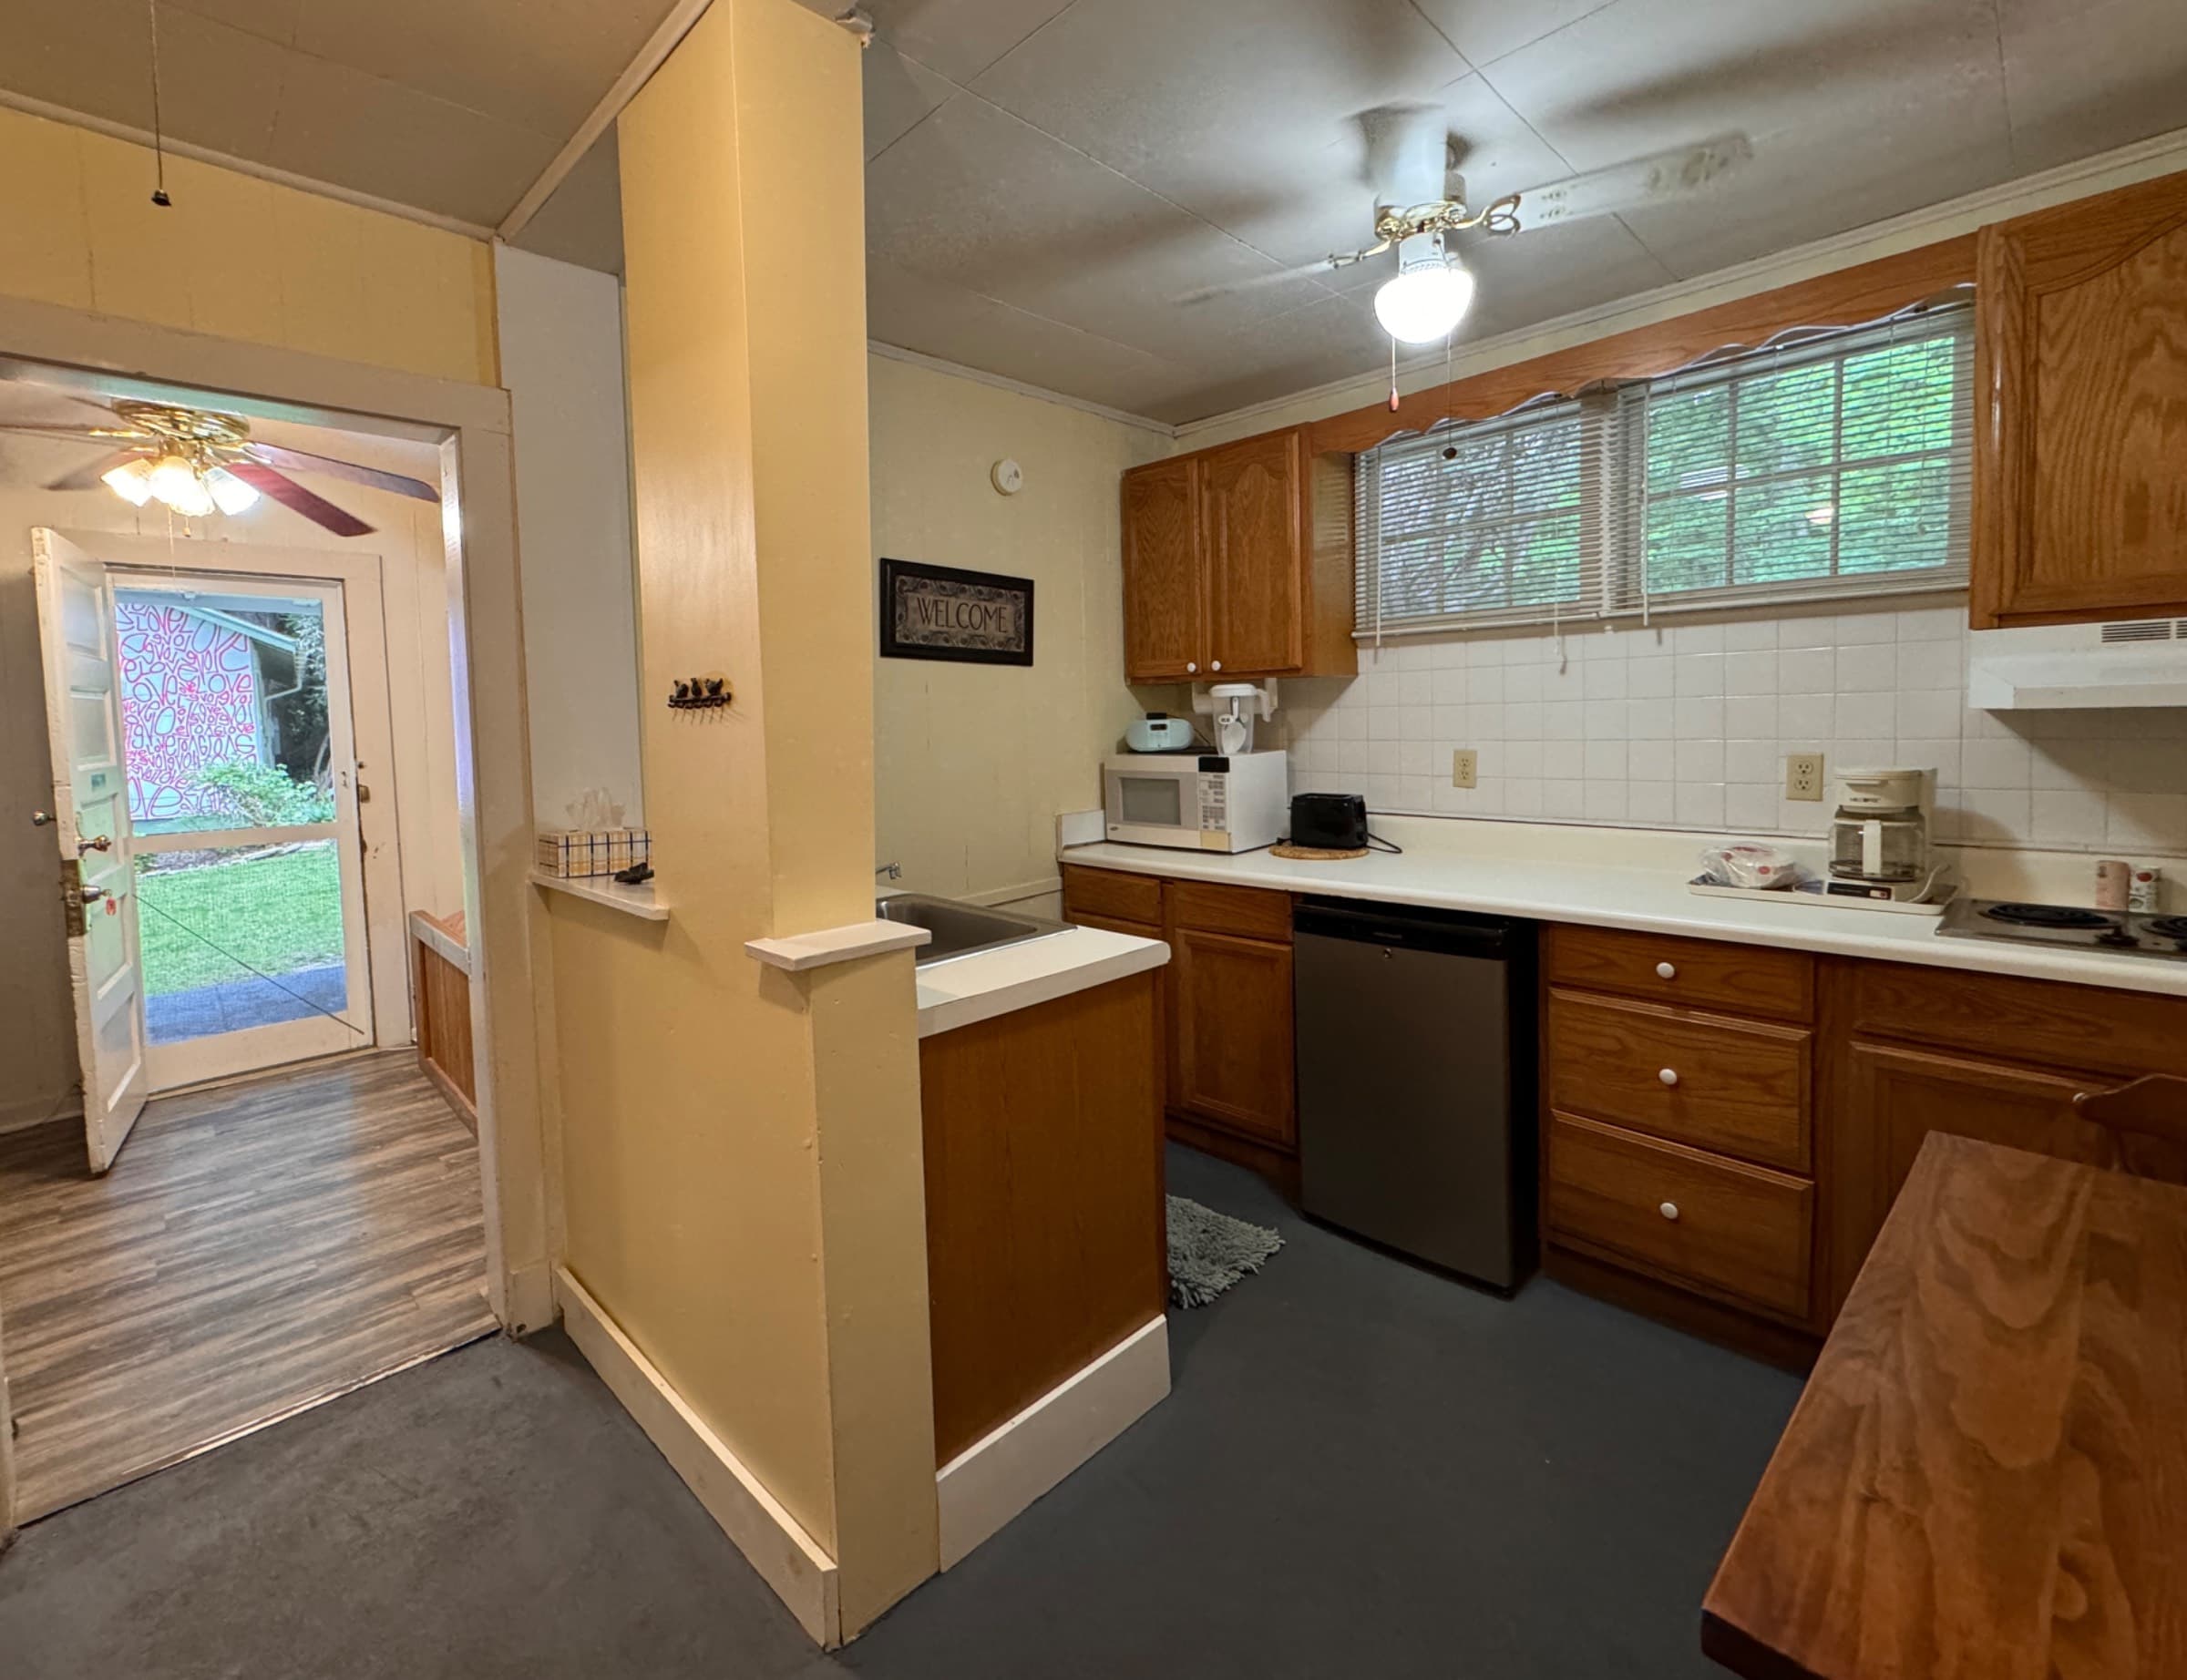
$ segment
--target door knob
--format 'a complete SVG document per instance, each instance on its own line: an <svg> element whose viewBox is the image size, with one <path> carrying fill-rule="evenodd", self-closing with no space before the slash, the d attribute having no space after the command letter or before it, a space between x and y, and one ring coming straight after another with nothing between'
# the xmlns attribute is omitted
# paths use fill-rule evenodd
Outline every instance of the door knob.
<svg viewBox="0 0 2187 1680"><path fill-rule="evenodd" d="M80 840L76 844L79 855L88 851L107 852L110 850L112 843L109 836L102 835L88 840Z"/></svg>
<svg viewBox="0 0 2187 1680"><path fill-rule="evenodd" d="M97 886L87 886L82 889L80 896L83 903L87 904L98 902L108 896L108 889Z"/></svg>
<svg viewBox="0 0 2187 1680"><path fill-rule="evenodd" d="M1667 1067L1659 1070L1658 1077L1666 1087L1674 1087L1679 1083L1678 1072L1673 1069Z"/></svg>
<svg viewBox="0 0 2187 1680"><path fill-rule="evenodd" d="M31 820L34 826L44 826L51 824L54 820L53 814L41 810L32 812Z"/></svg>

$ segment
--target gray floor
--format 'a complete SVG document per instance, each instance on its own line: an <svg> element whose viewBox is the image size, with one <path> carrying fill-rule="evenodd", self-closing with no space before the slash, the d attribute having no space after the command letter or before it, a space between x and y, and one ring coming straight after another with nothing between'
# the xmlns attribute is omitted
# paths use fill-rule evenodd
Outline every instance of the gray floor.
<svg viewBox="0 0 2187 1680"><path fill-rule="evenodd" d="M10 1680L301 1675L772 1680L846 1673L892 1680L1065 1677L1483 1676L1483 1680L1720 1675L1697 1654L1698 1601L1797 1393L1797 1380L1545 1283L1500 1302L1303 1223L1246 1174L1173 1150L1172 1189L1285 1230L1290 1245L1214 1306L1172 1318L1176 1388L1170 1399L952 1573L925 1586L845 1653L817 1654L560 1337L482 1343L28 1529L0 1567L0 1648Z"/></svg>
<svg viewBox="0 0 2187 1680"><path fill-rule="evenodd" d="M340 963L300 968L272 979L253 976L145 997L147 1040L156 1045L301 1019L315 1013L339 1014L346 1006L345 968Z"/></svg>

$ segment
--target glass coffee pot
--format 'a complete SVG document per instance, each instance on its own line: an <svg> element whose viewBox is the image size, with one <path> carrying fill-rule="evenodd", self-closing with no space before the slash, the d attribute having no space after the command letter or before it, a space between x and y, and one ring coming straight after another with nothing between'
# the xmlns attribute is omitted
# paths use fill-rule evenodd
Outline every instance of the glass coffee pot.
<svg viewBox="0 0 2187 1680"><path fill-rule="evenodd" d="M1927 814L1924 807L1925 773L1917 769L1853 770L1841 773L1841 797L1832 823L1830 874L1833 879L1886 888L1914 887L1929 880L1932 871Z"/></svg>

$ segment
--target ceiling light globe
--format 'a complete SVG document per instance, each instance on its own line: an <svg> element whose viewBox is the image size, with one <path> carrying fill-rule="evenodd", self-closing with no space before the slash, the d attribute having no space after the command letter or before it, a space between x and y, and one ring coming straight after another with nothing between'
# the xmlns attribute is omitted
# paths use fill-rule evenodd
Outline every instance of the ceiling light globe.
<svg viewBox="0 0 2187 1680"><path fill-rule="evenodd" d="M1375 314L1383 328L1401 343L1423 345L1444 338L1455 328L1472 302L1475 281L1470 271L1455 261L1438 260L1410 264L1379 289L1374 299Z"/></svg>
<svg viewBox="0 0 2187 1680"><path fill-rule="evenodd" d="M149 483L150 466L140 457L118 465L102 475L102 481L118 495L133 506L141 507L150 499L152 493Z"/></svg>
<svg viewBox="0 0 2187 1680"><path fill-rule="evenodd" d="M255 487L225 468L215 467L207 475L205 485L212 502L222 515L238 516L248 510L259 501L260 494Z"/></svg>
<svg viewBox="0 0 2187 1680"><path fill-rule="evenodd" d="M165 455L151 466L146 481L150 494L178 511L186 511L183 504L203 498L210 506L210 497L205 496L195 469L187 458L178 454Z"/></svg>

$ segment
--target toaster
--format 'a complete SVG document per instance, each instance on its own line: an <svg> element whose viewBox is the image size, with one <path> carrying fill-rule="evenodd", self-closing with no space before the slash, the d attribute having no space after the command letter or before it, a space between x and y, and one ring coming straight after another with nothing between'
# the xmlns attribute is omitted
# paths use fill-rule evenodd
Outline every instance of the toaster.
<svg viewBox="0 0 2187 1680"><path fill-rule="evenodd" d="M1293 795L1290 804L1290 844L1297 846L1331 850L1356 850L1368 845L1367 814L1363 796L1350 794L1309 793Z"/></svg>

